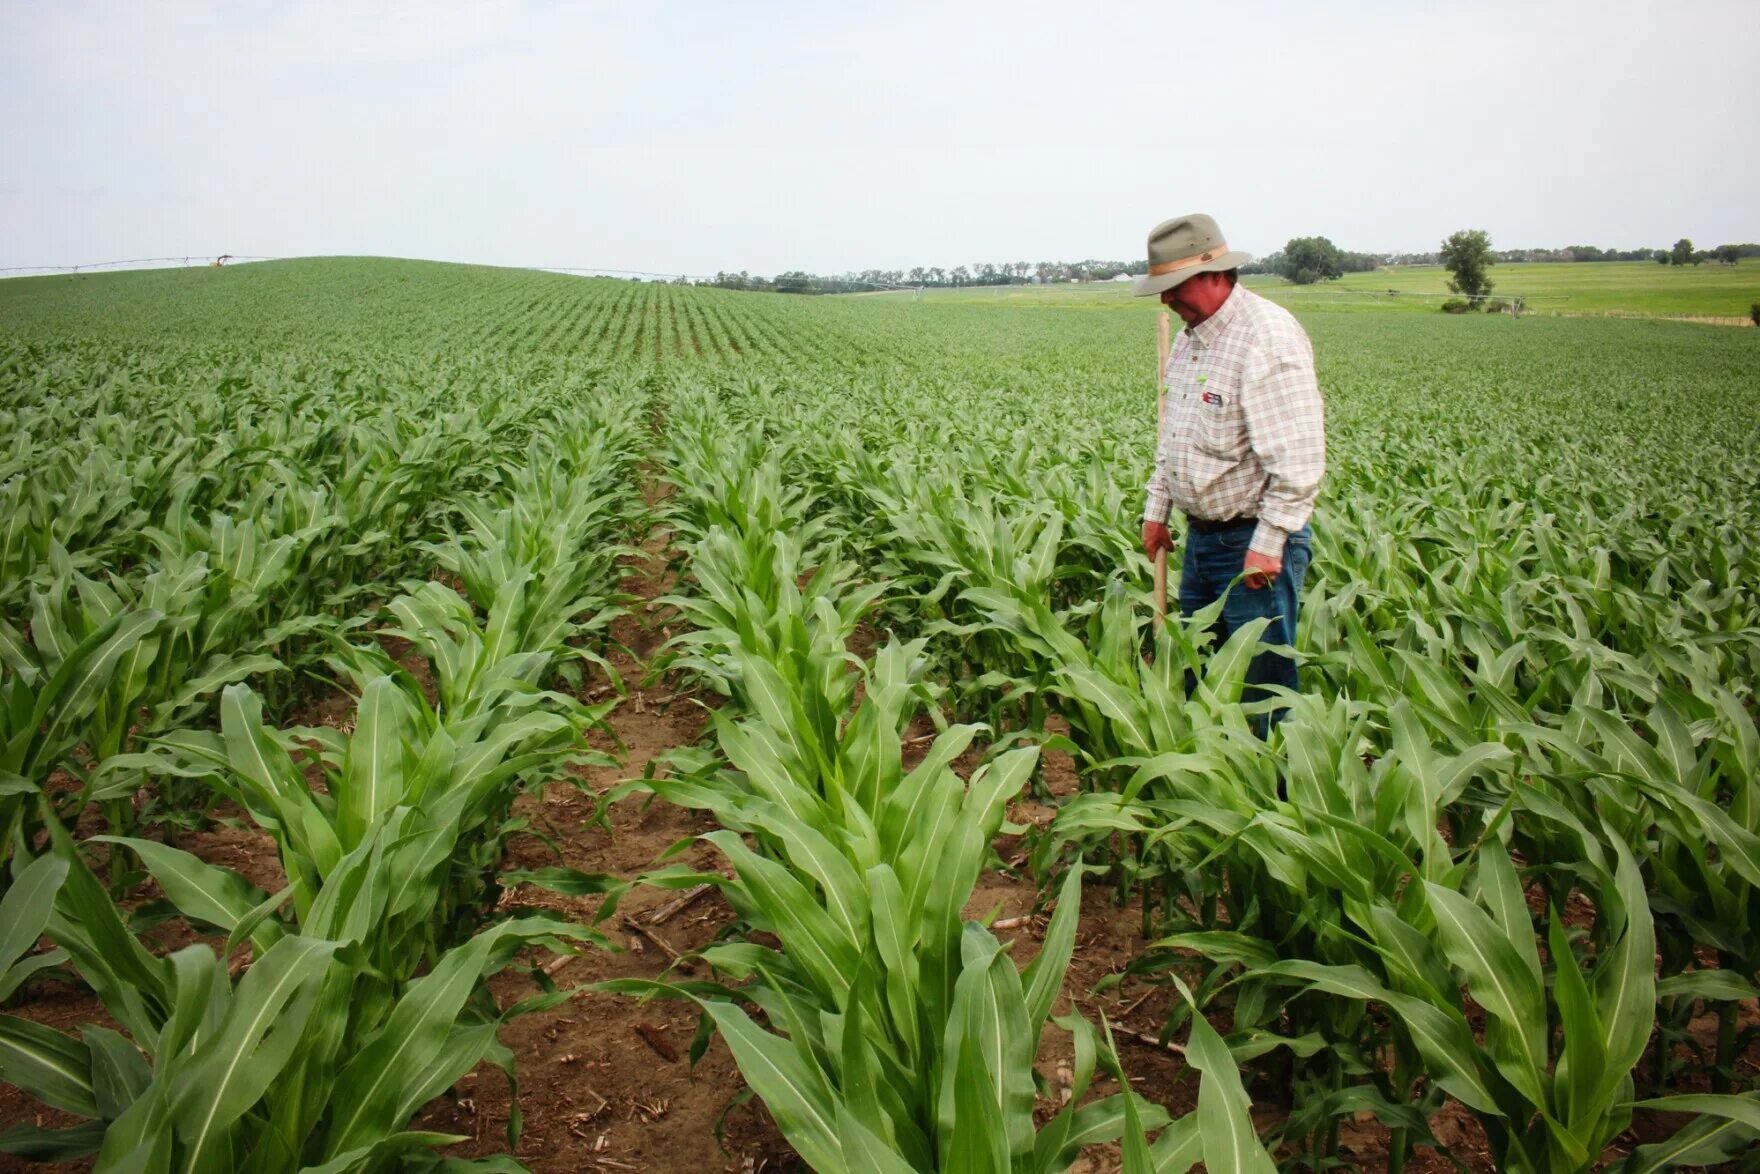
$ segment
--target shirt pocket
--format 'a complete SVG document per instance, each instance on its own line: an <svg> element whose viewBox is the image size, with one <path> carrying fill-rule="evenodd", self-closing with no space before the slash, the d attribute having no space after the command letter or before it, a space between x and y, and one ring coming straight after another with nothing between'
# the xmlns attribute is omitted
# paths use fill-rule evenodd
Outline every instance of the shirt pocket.
<svg viewBox="0 0 1760 1174"><path fill-rule="evenodd" d="M1218 458L1235 459L1245 454L1247 440L1243 414L1236 393L1210 389L1200 385L1194 398L1197 419L1194 434L1197 446L1207 453Z"/></svg>

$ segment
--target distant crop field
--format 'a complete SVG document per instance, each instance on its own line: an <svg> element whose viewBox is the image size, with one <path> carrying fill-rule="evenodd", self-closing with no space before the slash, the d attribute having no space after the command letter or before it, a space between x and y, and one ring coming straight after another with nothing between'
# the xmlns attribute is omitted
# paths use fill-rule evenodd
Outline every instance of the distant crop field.
<svg viewBox="0 0 1760 1174"><path fill-rule="evenodd" d="M1499 264L1491 270L1495 296L1533 298L1526 310L1535 314L1748 319L1750 305L1760 301L1760 258L1736 265L1664 266L1649 262ZM1351 273L1335 281L1300 288L1275 277L1247 277L1249 287L1295 310L1436 312L1441 299L1448 297L1448 273L1440 267L1393 267L1369 273ZM1115 307L1136 302L1126 281L1073 284L924 290L923 299L960 302L984 301L1015 305ZM906 291L860 296L892 300L914 296Z"/></svg>
<svg viewBox="0 0 1760 1174"><path fill-rule="evenodd" d="M1752 304L1760 301L1760 258L1736 265L1665 266L1649 262L1499 264L1490 270L1496 296L1536 298L1530 307L1535 312L1551 315L1583 314L1694 317L1746 317ZM1393 267L1370 273L1349 273L1339 280L1308 287L1295 287L1274 279L1253 278L1253 287L1293 308L1325 306L1332 302L1365 300L1362 296L1387 292L1447 296L1448 271L1438 267Z"/></svg>
<svg viewBox="0 0 1760 1174"><path fill-rule="evenodd" d="M1154 626L1139 524L1157 419L1153 303L1079 288L816 299L408 261L317 259L239 267L0 281L0 1152L179 1170L417 1170L512 1151L478 1170L1104 1171L1334 1169L1558 1173L1716 1165L1760 1139L1760 725L1760 332L1660 321L1303 310L1326 400L1328 472L1315 513L1289 720L1261 738L1241 697L1254 631L1217 646L1205 616ZM1582 266L1563 273L1677 290L1732 274Z"/></svg>

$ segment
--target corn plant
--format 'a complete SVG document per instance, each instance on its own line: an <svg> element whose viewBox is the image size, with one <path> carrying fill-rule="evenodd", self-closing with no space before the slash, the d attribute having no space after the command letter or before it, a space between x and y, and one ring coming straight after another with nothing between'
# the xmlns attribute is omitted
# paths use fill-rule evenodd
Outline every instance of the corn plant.
<svg viewBox="0 0 1760 1174"><path fill-rule="evenodd" d="M489 706L477 714L442 722L413 683L399 676L377 675L365 679L351 734L326 727L277 730L263 722L259 700L244 686L232 686L223 694L221 732L188 731L166 738L144 768L198 777L244 809L276 842L296 915L304 918L345 856L358 849L382 815L401 808L417 813L423 874L438 888L435 902L411 908L407 920L387 925L372 945L392 974L407 974L463 932L497 897L493 876L505 837L520 826L507 815L511 797L524 778L548 779L570 762L595 759L578 746L586 715L548 709ZM326 788L317 793L307 781L307 770L317 771Z"/></svg>
<svg viewBox="0 0 1760 1174"><path fill-rule="evenodd" d="M323 645L323 633L336 625L329 593L333 582L347 573L333 564L346 561L338 536L342 521L323 490L302 484L292 476L264 481L236 513L217 511L201 522L184 495L192 489L182 486L159 521L142 529L156 567L168 571L197 561L208 569L204 612L199 627L199 643L210 648L265 649L291 667L301 670Z"/></svg>
<svg viewBox="0 0 1760 1174"><path fill-rule="evenodd" d="M120 765L161 776L197 779L243 809L276 840L297 916L303 917L322 891L338 861L358 847L381 816L406 808L420 828L422 871L436 887L436 900L410 909L406 920L387 924L373 947L389 973L403 975L462 937L498 897L497 873L507 837L527 825L511 814L512 800L523 788L562 776L570 765L609 763L609 756L584 746L585 731L600 724L616 700L592 707L538 686L549 654L513 648L505 617L518 614L516 579L483 627L462 597L435 582L387 606L403 625L393 629L429 658L436 678L439 705L431 704L416 679L374 647L342 646L332 662L354 682L360 693L349 733L330 727L276 728L264 721L260 700L247 686L230 686L222 693L220 731L184 730L165 735L149 752L125 758ZM320 792L308 783L308 771L325 782Z"/></svg>
<svg viewBox="0 0 1760 1174"><path fill-rule="evenodd" d="M773 439L757 429L730 427L711 403L695 398L676 401L672 409L680 415L664 441L662 479L673 491L663 510L663 520L673 529L675 541L685 545L702 539L714 525L741 535L748 531L792 532L806 550L824 538L828 524L817 509L818 492L783 475L783 455Z"/></svg>
<svg viewBox="0 0 1760 1174"><path fill-rule="evenodd" d="M721 694L749 702L736 655L740 651L780 661L788 657L818 659L835 678L844 676L843 653L857 626L885 587L881 584L858 585L853 564L829 559L810 571L803 570L801 541L787 532L770 533L755 526L738 534L716 525L690 549L690 589L660 597L655 603L675 608L691 624L655 653L651 673L686 672Z"/></svg>
<svg viewBox="0 0 1760 1174"><path fill-rule="evenodd" d="M1734 1087L1734 1059L1755 1035L1738 1031L1736 1007L1760 981L1760 912L1754 889L1760 882L1760 735L1737 694L1706 681L1696 693L1670 690L1629 718L1618 713L1591 679L1582 693L1583 702L1561 729L1531 725L1519 727L1533 745L1563 763L1516 797L1539 817L1520 826L1531 835L1521 844L1538 862L1560 861L1560 871L1542 867L1541 874L1558 887L1573 856L1561 840L1598 821L1635 853L1647 875L1647 889L1657 925L1665 1016L1662 1035L1667 1044L1688 1038L1684 1022L1701 1001L1717 1010L1720 1027L1709 1064L1714 1087L1722 1093ZM1672 1046L1660 1047L1651 1086L1660 1090L1669 1084ZM1700 951L1714 952L1716 967L1702 966Z"/></svg>
<svg viewBox="0 0 1760 1174"><path fill-rule="evenodd" d="M1059 551L1064 532L1064 517L1048 505L1023 507L989 493L968 494L956 484L931 486L923 496L904 501L885 540L889 552L914 570L918 589L910 594L908 611L929 622L924 630L956 691L954 699L962 711L982 715L995 724L1012 717L1011 724L1030 730L1043 724L1042 700L1035 691L1006 688L1016 678L1032 678L1043 662L990 617L991 600L999 596L1024 608L1058 608Z"/></svg>
<svg viewBox="0 0 1760 1174"><path fill-rule="evenodd" d="M481 984L525 946L555 946L595 937L591 930L540 917L491 926L442 954L422 977L394 979L374 963L375 939L384 921L420 895L419 873L409 871L411 835L400 808L338 862L328 886L296 928L282 926L273 915L289 894L267 897L231 873L150 841L130 841L186 917L228 933L227 948L250 941L254 960L236 982L209 945L197 943L161 959L148 952L132 934L51 813L54 849L19 870L5 897L1 988L11 990L48 964L69 961L129 1036L88 1024L76 1038L21 1018L0 1015L0 1078L31 1090L44 1103L90 1122L53 1132L22 1124L0 1135L0 1152L60 1160L96 1154L96 1170L348 1170L366 1168L464 1138L406 1129L416 1112L486 1057L512 1072L496 1036L499 1024L562 998L544 995L501 1011ZM56 944L48 953L24 956L41 933Z"/></svg>
<svg viewBox="0 0 1760 1174"><path fill-rule="evenodd" d="M1552 975L1548 982L1519 878L1503 846L1491 840L1477 853L1473 893L1426 881L1395 909L1368 917L1367 934L1382 962L1385 982L1365 968L1290 960L1254 968L1250 973L1305 982L1312 990L1383 1005L1435 1082L1478 1115L1502 1168L1514 1171L1563 1171L1591 1169L1603 1148L1630 1123L1634 1068L1650 1037L1655 1005L1653 928L1636 863L1617 841L1614 867L1588 862L1599 904L1592 949L1580 956L1555 908L1550 911L1547 945ZM1466 1018L1463 989L1487 1015L1483 1043L1476 1040Z"/></svg>
<svg viewBox="0 0 1760 1174"><path fill-rule="evenodd" d="M1086 789L1095 799L1079 798L1063 809L1061 837L1109 862L1124 900L1138 884L1159 885L1166 869L1144 852L1140 836L1150 825L1119 826L1114 817L1119 798L1132 803L1155 770L1256 780L1264 795L1275 796L1276 778L1268 775L1263 743L1252 735L1247 708L1240 704L1246 668L1256 650L1264 624L1246 625L1212 655L1206 651L1219 603L1188 619L1170 620L1156 639L1152 660L1141 657L1141 613L1123 585L1115 582L1077 631L1070 631L1070 616L1054 614L1044 602L1002 589L969 588L961 597L1019 649L1032 674L1009 682L1013 692L1040 694L1044 709L1062 715L1069 733L1047 739L1046 744L1071 751L1082 770ZM1170 888L1143 900L1146 931L1157 899L1168 905L1174 898ZM1098 819L1078 828L1091 812Z"/></svg>
<svg viewBox="0 0 1760 1174"><path fill-rule="evenodd" d="M804 1158L827 1170L871 1160L882 1169L940 1169L978 1162L985 1168L1061 1169L1077 1143L1121 1129L1120 1103L1066 1111L1035 1150L1031 1068L1074 941L1080 870L1070 872L1045 948L1022 973L989 933L960 919L1008 803L1033 767L1036 750L1013 750L978 770L968 787L948 766L978 731L955 726L940 737L920 766L906 773L898 754L899 732L915 706L911 667L922 646L889 644L864 678L866 702L846 720L812 692L818 682L786 679L764 662L744 656L741 673L758 700L748 720L717 717L717 739L728 766L707 765L695 778L641 783L678 802L710 809L725 829L705 836L729 860L735 875L667 876L669 883L716 882L749 927L777 935L779 950L742 942L711 946L702 957L731 978L756 980L737 994L755 1001L789 1039L764 1032L725 990L704 998L705 1012L728 1040L745 1074ZM756 836L760 850L747 848L738 831Z"/></svg>
<svg viewBox="0 0 1760 1174"><path fill-rule="evenodd" d="M503 600L516 580L524 581L520 613L507 623L508 638L524 651L549 653L554 667L578 689L580 682L578 659L589 660L610 671L600 651L581 642L604 645L611 622L626 610L615 601L623 574L622 557L639 551L617 537L636 522L625 491L617 482L623 467L609 455L571 475L543 464L542 450L534 450L530 465L510 472L503 505L470 501L462 507L467 529L442 543L422 544L444 568L457 576L470 600L487 613Z"/></svg>
<svg viewBox="0 0 1760 1174"><path fill-rule="evenodd" d="M101 450L78 455L33 434L32 426L13 417L13 423L25 425L12 433L11 449L0 458L0 543L0 616L20 619L28 607L29 586L47 586L42 580L50 565L52 550L66 551L73 566L85 574L98 570L121 534L147 520L135 500L127 465L112 452Z"/></svg>
<svg viewBox="0 0 1760 1174"><path fill-rule="evenodd" d="M0 677L0 733L5 742L0 771L0 863L21 852L27 855L34 851L42 830L31 795L45 786L55 771L70 766L81 770L76 754L87 741L89 724L111 699L107 694L122 662L163 622L164 616L151 610L115 613L82 634L78 643L56 644L52 627L28 643L19 631L0 620L0 659L7 671Z"/></svg>

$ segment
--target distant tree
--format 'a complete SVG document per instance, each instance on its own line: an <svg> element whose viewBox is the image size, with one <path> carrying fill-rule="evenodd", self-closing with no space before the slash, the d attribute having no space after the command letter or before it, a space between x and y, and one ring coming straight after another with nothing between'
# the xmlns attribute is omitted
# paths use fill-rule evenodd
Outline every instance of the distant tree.
<svg viewBox="0 0 1760 1174"><path fill-rule="evenodd" d="M1725 244L1717 247L1716 252L1717 258L1724 264L1735 265L1739 263L1741 252L1740 247L1734 244Z"/></svg>
<svg viewBox="0 0 1760 1174"><path fill-rule="evenodd" d="M1448 283L1449 291L1471 297L1489 294L1494 286L1487 272L1496 261L1488 234L1483 230L1458 230L1443 241L1440 253L1443 265L1452 275Z"/></svg>
<svg viewBox="0 0 1760 1174"><path fill-rule="evenodd" d="M1681 238L1673 246L1670 256L1672 265L1681 266L1692 262L1694 250L1693 244L1689 238Z"/></svg>
<svg viewBox="0 0 1760 1174"><path fill-rule="evenodd" d="M1567 246L1566 250L1570 255L1570 259L1577 262L1595 262L1608 259L1609 253L1596 246L1578 245Z"/></svg>
<svg viewBox="0 0 1760 1174"><path fill-rule="evenodd" d="M1340 250L1327 238L1320 236L1305 238L1293 238L1286 243L1277 273L1297 285L1310 285L1322 280L1335 280L1342 275Z"/></svg>
<svg viewBox="0 0 1760 1174"><path fill-rule="evenodd" d="M1654 255L1655 261L1660 265L1666 266L1670 264L1672 260L1670 252L1663 250L1657 250Z"/></svg>

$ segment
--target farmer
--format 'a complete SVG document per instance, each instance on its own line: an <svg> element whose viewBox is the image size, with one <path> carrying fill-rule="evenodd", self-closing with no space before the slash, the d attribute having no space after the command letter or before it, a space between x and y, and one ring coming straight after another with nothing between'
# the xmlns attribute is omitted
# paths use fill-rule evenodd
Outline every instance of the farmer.
<svg viewBox="0 0 1760 1174"><path fill-rule="evenodd" d="M1290 312L1238 284L1238 269L1250 255L1229 249L1214 219L1196 214L1164 221L1148 237L1148 273L1133 284L1135 296L1157 296L1185 322L1163 373L1168 395L1143 517L1142 544L1150 557L1174 544L1167 524L1172 507L1186 515L1187 537L1179 580L1179 610L1188 617L1226 594L1217 640L1254 619L1269 618L1264 644L1295 646L1299 590L1311 557L1310 517L1325 465L1324 414L1309 339ZM1263 651L1250 662L1246 701L1267 697L1260 684L1298 688L1297 664L1286 656ZM1263 717L1254 723L1263 736L1270 723Z"/></svg>

